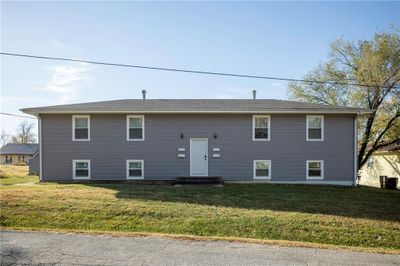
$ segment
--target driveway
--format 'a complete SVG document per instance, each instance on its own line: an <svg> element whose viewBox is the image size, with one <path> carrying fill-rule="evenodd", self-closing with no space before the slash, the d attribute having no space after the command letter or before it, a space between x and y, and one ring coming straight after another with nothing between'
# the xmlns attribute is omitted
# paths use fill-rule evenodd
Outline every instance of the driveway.
<svg viewBox="0 0 400 266"><path fill-rule="evenodd" d="M73 265L400 265L400 256L318 249L285 247L270 245L250 244L233 242L178 240L153 237L117 237L101 235L101 236L78 234L68 234L40 232L1 231L1 265L40 264Z"/></svg>

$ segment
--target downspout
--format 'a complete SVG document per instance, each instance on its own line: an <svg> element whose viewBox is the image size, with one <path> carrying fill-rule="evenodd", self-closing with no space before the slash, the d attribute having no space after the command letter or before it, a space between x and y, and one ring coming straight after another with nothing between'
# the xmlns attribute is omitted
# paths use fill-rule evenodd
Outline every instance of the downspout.
<svg viewBox="0 0 400 266"><path fill-rule="evenodd" d="M42 155L43 157L42 148L42 122L41 118L39 114L37 114L39 124L38 122L38 126L39 142L39 177L40 183L43 179L42 168Z"/></svg>
<svg viewBox="0 0 400 266"><path fill-rule="evenodd" d="M358 156L357 157L358 151L358 147L357 142L358 144L357 124L357 118L359 114L358 112L357 114L354 118L354 182L353 186L356 187L357 187L357 180L358 164L357 160Z"/></svg>

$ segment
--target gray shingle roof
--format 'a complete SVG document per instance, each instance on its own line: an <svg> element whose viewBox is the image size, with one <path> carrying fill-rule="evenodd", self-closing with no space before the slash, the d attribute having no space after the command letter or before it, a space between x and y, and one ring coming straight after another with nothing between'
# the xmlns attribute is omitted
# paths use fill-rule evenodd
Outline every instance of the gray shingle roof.
<svg viewBox="0 0 400 266"><path fill-rule="evenodd" d="M38 152L39 148L39 145L37 144L18 144L11 143L4 145L0 150L0 154L16 154L33 155Z"/></svg>
<svg viewBox="0 0 400 266"><path fill-rule="evenodd" d="M369 110L360 108L346 107L291 101L267 99L248 100L224 99L148 99L144 100L140 99L124 99L120 100L106 101L61 105L20 109L23 112L35 115L39 113L54 113L111 112L119 112L123 113L130 112L222 112L316 112L327 113L332 112L353 113L368 112Z"/></svg>

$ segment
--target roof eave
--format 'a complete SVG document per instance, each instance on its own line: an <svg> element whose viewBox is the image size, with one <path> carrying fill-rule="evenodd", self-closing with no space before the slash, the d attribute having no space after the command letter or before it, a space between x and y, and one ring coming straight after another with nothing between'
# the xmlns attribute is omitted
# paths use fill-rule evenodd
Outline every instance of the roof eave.
<svg viewBox="0 0 400 266"><path fill-rule="evenodd" d="M35 153L15 152L2 152L4 153L0 153L0 155L34 155Z"/></svg>
<svg viewBox="0 0 400 266"><path fill-rule="evenodd" d="M221 111L213 110L175 110L117 110L119 111L111 110L50 110L42 110L44 111L37 110L25 109L21 109L22 112L35 116L37 116L40 114L79 114L84 113L88 114L93 113L117 113L121 114L138 113L144 114L147 113L164 113L168 114L177 113L244 113L248 114L255 113L301 113L305 114L309 113L330 114L355 114L359 115L368 114L372 112L371 110L334 110L330 109L326 110L322 109L318 110L290 109L286 110L226 110Z"/></svg>
<svg viewBox="0 0 400 266"><path fill-rule="evenodd" d="M23 108L18 110L26 114L32 115L37 117L39 113L36 110L38 109L27 108Z"/></svg>

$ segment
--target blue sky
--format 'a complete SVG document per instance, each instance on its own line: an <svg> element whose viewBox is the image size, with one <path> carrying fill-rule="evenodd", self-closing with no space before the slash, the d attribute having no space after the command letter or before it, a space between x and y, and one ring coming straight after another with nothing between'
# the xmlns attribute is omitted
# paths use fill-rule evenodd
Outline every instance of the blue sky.
<svg viewBox="0 0 400 266"><path fill-rule="evenodd" d="M299 78L327 59L330 42L341 37L349 40L370 39L376 31L389 30L391 25L400 25L400 2L287 2L283 3L271 2L151 2L7 2L1 1L1 51L62 57L166 67ZM148 90L148 98L251 98L251 90L256 89L260 98L272 98L285 99L287 83L283 82L141 70L71 63L45 61L1 56L1 112L21 114L18 109L26 107L127 98L140 98L142 89ZM1 128L12 135L21 119L1 116Z"/></svg>

